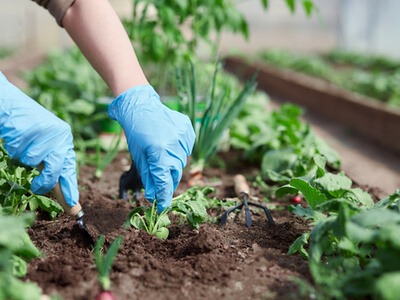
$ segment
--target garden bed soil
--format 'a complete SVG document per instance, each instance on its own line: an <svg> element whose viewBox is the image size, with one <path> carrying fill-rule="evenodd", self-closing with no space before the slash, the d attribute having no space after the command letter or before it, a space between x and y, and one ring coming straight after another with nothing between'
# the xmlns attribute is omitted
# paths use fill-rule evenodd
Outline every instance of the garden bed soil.
<svg viewBox="0 0 400 300"><path fill-rule="evenodd" d="M270 208L279 207L271 211L277 225L269 225L264 214L258 211L252 213L253 224L252 228L246 228L242 212L223 227L213 223L202 224L198 229L192 229L188 225L176 223L170 227L170 237L166 240L160 240L142 231L122 228L130 211L135 205L117 198L119 177L129 166L128 153L120 153L116 160L109 166L100 180L94 179L94 167L81 167L79 178L81 193L81 203L86 213L86 222L106 236L106 245L110 244L119 234L124 236L123 244L111 272L112 285L111 289L118 299L137 299L145 297L149 299L300 299L297 287L290 278L295 277L311 282L307 262L298 255L287 256L288 248L299 235L309 229L308 225L301 219L292 215L287 209L289 202L285 200L269 202ZM73 220L62 214L54 220L49 220L46 215L40 213L36 222L29 232L34 243L43 253L43 257L34 260L30 263L26 279L37 283L47 295L60 295L64 299L93 299L100 290L96 277L97 275L90 246ZM205 179L215 184L215 178L219 179L219 184L216 188L220 199L233 197L233 176L238 173L254 174L255 169L238 159L238 154L232 152L225 155L226 168L206 168ZM177 195L187 188L187 171L177 189ZM259 190L251 186L251 195L261 200L265 195ZM144 199L139 199L141 204L147 203Z"/></svg>

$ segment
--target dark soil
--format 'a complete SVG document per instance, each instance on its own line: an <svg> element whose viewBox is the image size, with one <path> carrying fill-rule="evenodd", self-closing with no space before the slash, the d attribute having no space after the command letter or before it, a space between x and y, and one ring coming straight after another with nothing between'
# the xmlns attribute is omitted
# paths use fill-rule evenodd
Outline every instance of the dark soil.
<svg viewBox="0 0 400 300"><path fill-rule="evenodd" d="M287 209L288 200L274 201L269 203L276 225L269 225L264 214L254 210L252 215L253 227L247 228L242 214L230 220L224 228L212 223L203 224L195 230L186 225L174 225L170 227L170 237L166 240L161 240L135 229L124 229L122 226L134 205L122 200L117 199L119 177L129 166L128 154L122 153L106 170L101 180L96 180L93 175L95 170L91 167L81 167L79 179L81 194L81 202L86 214L86 222L106 237L107 246L119 235L124 235L124 241L111 272L112 285L111 289L118 299L139 299L144 297L153 299L299 299L298 289L290 278L295 277L311 281L307 262L298 255L287 256L288 248L299 235L307 230L308 226L303 220L292 215ZM27 279L38 283L47 295L59 294L65 299L93 299L100 291L90 245L74 221L62 214L55 220L50 220L40 214L36 223L29 231L32 240L43 253L43 257L32 261L29 265ZM218 196L223 199L234 196L232 178L237 172L250 176L255 173L255 169L240 161L235 153L230 153L223 158L226 168L208 168L205 173L205 180L216 185ZM259 190L251 187L252 201L261 201L266 195ZM185 173L177 192L177 195L187 188L187 174Z"/></svg>

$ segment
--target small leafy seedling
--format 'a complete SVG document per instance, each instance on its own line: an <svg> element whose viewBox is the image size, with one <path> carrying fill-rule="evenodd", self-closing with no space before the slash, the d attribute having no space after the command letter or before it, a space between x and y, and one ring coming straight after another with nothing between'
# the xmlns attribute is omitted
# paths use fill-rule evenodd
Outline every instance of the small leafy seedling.
<svg viewBox="0 0 400 300"><path fill-rule="evenodd" d="M130 224L134 227L138 229L143 229L151 235L155 235L160 239L167 239L169 234L168 226L172 224L168 216L168 209L163 211L161 214L157 214L156 201L154 201L152 206L146 208L142 207L138 207L132 210L130 214Z"/></svg>
<svg viewBox="0 0 400 300"><path fill-rule="evenodd" d="M115 296L111 293L110 288L111 282L109 276L113 263L123 240L123 236L118 236L113 242L108 250L104 256L103 251L103 247L105 238L102 234L97 241L94 250L94 256L97 270L98 274L98 280L101 287L101 292L96 296L95 300L116 300Z"/></svg>

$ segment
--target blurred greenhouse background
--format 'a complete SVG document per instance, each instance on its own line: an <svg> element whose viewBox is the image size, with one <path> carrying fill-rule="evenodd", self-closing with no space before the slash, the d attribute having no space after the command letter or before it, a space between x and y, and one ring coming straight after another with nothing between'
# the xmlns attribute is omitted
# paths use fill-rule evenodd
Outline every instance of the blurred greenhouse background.
<svg viewBox="0 0 400 300"><path fill-rule="evenodd" d="M398 37L400 2L395 0L383 0L379 1L369 0L333 0L329 1L315 0L320 11L309 19L300 8L293 17L284 2L279 0L269 1L269 11L264 11L259 0L238 1L237 6L246 17L250 27L250 37L248 42L239 36L227 33L223 35L221 42L221 50L226 51L233 49L251 51L268 48L283 48L292 50L320 52L339 47L370 54L381 54L400 57L400 41ZM31 1L25 0L0 0L0 47L2 51L11 49L26 52L32 55L45 52L53 48L66 47L71 45L71 41L62 28L58 27L52 17L44 10ZM128 0L110 0L120 16L130 15L132 1Z"/></svg>

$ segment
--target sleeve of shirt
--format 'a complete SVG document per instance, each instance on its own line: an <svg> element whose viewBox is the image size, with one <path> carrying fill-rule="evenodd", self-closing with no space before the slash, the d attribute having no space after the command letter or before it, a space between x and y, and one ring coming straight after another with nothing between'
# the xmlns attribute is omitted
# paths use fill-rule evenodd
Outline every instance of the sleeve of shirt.
<svg viewBox="0 0 400 300"><path fill-rule="evenodd" d="M62 19L68 9L72 4L75 0L31 0L34 1L41 6L47 9L50 13L56 20L58 24L58 25L62 27Z"/></svg>

